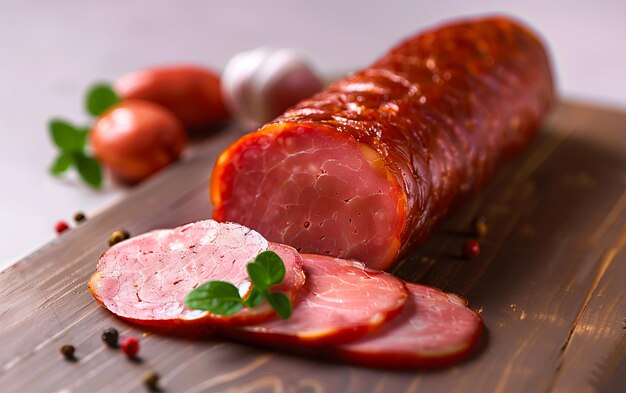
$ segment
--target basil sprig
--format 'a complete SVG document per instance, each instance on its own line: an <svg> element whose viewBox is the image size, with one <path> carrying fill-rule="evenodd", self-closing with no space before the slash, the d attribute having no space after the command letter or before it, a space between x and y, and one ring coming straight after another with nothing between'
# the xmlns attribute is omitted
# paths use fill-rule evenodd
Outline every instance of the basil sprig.
<svg viewBox="0 0 626 393"><path fill-rule="evenodd" d="M89 185L95 188L100 188L102 181L102 172L99 164L96 159L92 157L85 152L88 129L75 126L66 121L59 119L53 119L49 124L50 135L54 143L59 148L59 153L50 168L50 173L55 176L59 176L73 166L76 168L81 178Z"/></svg>
<svg viewBox="0 0 626 393"><path fill-rule="evenodd" d="M209 281L197 287L188 294L184 302L188 308L209 311L214 314L223 315L232 315L241 310L244 306L248 308L256 308L266 300L281 318L288 319L292 313L292 307L290 299L284 294L279 292L270 292L271 287L281 284L286 274L284 263L281 258L273 251L264 251L257 255L253 261L246 266L248 274L253 286L248 296L245 300L240 297L237 287L230 283L222 281Z"/></svg>
<svg viewBox="0 0 626 393"><path fill-rule="evenodd" d="M109 84L99 83L90 87L87 93L85 101L85 108L90 115L97 117L101 115L112 106L121 100Z"/></svg>
<svg viewBox="0 0 626 393"><path fill-rule="evenodd" d="M59 148L59 153L50 167L50 173L54 176L59 176L74 166L83 181L92 187L97 188L101 186L103 178L101 167L98 161L87 152L87 143L90 126L79 127L61 119L52 119L48 126L52 142ZM85 100L85 108L90 115L99 116L119 101L119 98L110 86L101 83L93 86L88 90Z"/></svg>

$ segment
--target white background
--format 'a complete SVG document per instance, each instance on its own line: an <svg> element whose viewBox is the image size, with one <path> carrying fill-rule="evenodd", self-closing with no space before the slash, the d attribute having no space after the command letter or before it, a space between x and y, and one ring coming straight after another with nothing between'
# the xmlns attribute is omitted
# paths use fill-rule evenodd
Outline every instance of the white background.
<svg viewBox="0 0 626 393"><path fill-rule="evenodd" d="M77 209L94 215L122 196L125 190L109 184L100 192L92 191L71 178L60 181L47 176L47 168L56 153L47 136L46 123L54 115L80 121L86 120L82 112L82 95L88 85L96 80L112 80L124 72L150 65L178 62L197 62L221 69L229 58L237 52L263 45L298 48L304 50L321 73L337 73L365 66L403 37L446 19L484 13L507 13L526 21L542 34L549 44L557 72L560 93L564 96L624 108L626 104L626 2L617 0L593 1L462 1L231 1L78 1L0 1L0 270L55 237L53 225L60 217L69 220Z"/></svg>

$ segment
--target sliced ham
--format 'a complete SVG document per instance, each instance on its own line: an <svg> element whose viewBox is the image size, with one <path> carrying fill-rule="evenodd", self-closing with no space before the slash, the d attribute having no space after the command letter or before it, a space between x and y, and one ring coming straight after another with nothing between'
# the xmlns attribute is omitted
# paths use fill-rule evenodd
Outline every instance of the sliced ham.
<svg viewBox="0 0 626 393"><path fill-rule="evenodd" d="M421 285L406 283L412 297L399 316L385 325L377 332L336 348L335 354L341 359L354 364L379 368L424 368L448 365L466 357L475 346L483 329L482 320L478 313L466 307L467 302L457 296L445 293L437 289Z"/></svg>
<svg viewBox="0 0 626 393"><path fill-rule="evenodd" d="M325 256L302 254L305 274L307 278L305 284L298 294L292 316L289 320L281 320L277 319L252 326L223 330L227 335L250 342L264 344L311 346L332 345L348 342L375 330L399 313L409 298L408 293L402 281L383 272L369 269L359 262L337 259Z"/></svg>
<svg viewBox="0 0 626 393"><path fill-rule="evenodd" d="M184 305L185 296L199 285L212 280L228 281L236 286L243 297L252 288L245 268L261 251L272 250L282 258L285 265L286 273L283 283L275 288L293 298L304 282L301 257L293 248L269 242L257 232L234 223L218 223L212 220L206 220L167 230L156 230L130 239L112 247L103 254L89 282L89 288L98 302L118 316L138 324L164 327L197 325L238 325L258 322L271 318L275 313L267 304L255 309L245 309L232 316L219 316L206 311L188 309Z"/></svg>

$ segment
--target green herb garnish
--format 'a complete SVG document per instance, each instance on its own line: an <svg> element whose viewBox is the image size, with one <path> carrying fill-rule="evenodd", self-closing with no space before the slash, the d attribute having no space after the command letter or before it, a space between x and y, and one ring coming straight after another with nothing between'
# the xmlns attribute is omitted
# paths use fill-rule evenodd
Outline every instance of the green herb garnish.
<svg viewBox="0 0 626 393"><path fill-rule="evenodd" d="M81 129L77 128L68 122L60 119L53 119L49 124L50 133L54 143L63 151L70 152L70 153L83 150L86 144L88 131L87 129Z"/></svg>
<svg viewBox="0 0 626 393"><path fill-rule="evenodd" d="M102 172L99 163L85 152L88 130L87 128L77 127L66 121L59 119L53 119L49 124L50 135L54 143L59 148L59 153L55 160L50 167L50 173L55 176L59 176L73 166L76 168L80 176L86 183L95 188L100 187L102 182Z"/></svg>
<svg viewBox="0 0 626 393"><path fill-rule="evenodd" d="M88 113L94 116L99 116L112 106L121 100L109 84L100 83L92 86L88 91L85 102L85 107Z"/></svg>
<svg viewBox="0 0 626 393"><path fill-rule="evenodd" d="M224 315L232 315L242 309L243 303L237 288L232 283L221 281L210 281L201 285L188 294L185 300L185 305L190 308L209 311L215 314Z"/></svg>
<svg viewBox="0 0 626 393"><path fill-rule="evenodd" d="M94 158L90 156L83 152L78 152L74 154L74 162L82 179L91 186L95 188L99 188L102 183L102 171L99 162Z"/></svg>
<svg viewBox="0 0 626 393"><path fill-rule="evenodd" d="M59 176L74 166L84 182L95 188L100 188L103 178L100 163L87 152L87 143L90 126L84 127L77 127L64 120L54 119L49 122L49 131L53 142L59 148L59 153L50 168L50 173L55 176ZM99 116L119 101L119 97L108 84L99 83L89 88L85 100L85 107L88 113L93 116Z"/></svg>
<svg viewBox="0 0 626 393"><path fill-rule="evenodd" d="M291 316L292 308L290 300L285 294L278 292L270 292L271 287L282 283L285 276L285 267L281 258L274 251L264 251L257 255L253 261L247 265L247 271L253 286L248 296L245 300L240 297L237 287L230 283L222 281L210 281L199 286L190 292L185 299L184 303L188 308L209 311L214 314L223 315L232 315L241 310L244 306L248 308L255 308L262 304L265 299L282 319L287 319Z"/></svg>

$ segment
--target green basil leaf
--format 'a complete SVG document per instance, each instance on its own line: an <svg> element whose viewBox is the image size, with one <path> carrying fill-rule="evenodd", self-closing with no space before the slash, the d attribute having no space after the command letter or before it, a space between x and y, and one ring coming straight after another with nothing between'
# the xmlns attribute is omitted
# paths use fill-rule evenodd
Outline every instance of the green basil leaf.
<svg viewBox="0 0 626 393"><path fill-rule="evenodd" d="M73 163L73 159L72 155L64 152L62 152L57 157L49 169L51 174L55 176L58 176L68 170L72 163Z"/></svg>
<svg viewBox="0 0 626 393"><path fill-rule="evenodd" d="M279 284L283 281L286 272L284 264L281 258L275 252L271 251L264 251L256 256L254 263L261 266L266 270L268 275L270 279L269 285L275 285Z"/></svg>
<svg viewBox="0 0 626 393"><path fill-rule="evenodd" d="M50 133L53 141L62 151L71 152L82 151L86 142L86 138L87 134L82 130L77 129L70 123L60 119L54 119L50 121L49 126Z"/></svg>
<svg viewBox="0 0 626 393"><path fill-rule="evenodd" d="M282 319L289 319L292 313L292 306L289 298L285 294L278 292L273 293L267 293L266 298L270 304Z"/></svg>
<svg viewBox="0 0 626 393"><path fill-rule="evenodd" d="M109 84L100 83L93 86L88 90L85 103L88 113L94 116L99 116L116 103L121 100Z"/></svg>
<svg viewBox="0 0 626 393"><path fill-rule="evenodd" d="M268 272L265 267L255 262L247 264L246 266L248 274L255 288L261 291L267 290L272 285L272 281L270 276Z"/></svg>
<svg viewBox="0 0 626 393"><path fill-rule="evenodd" d="M199 286L190 292L185 299L184 303L188 308L209 311L214 314L223 315L232 315L242 309L243 304L237 288L233 284L222 281L210 281Z"/></svg>
<svg viewBox="0 0 626 393"><path fill-rule="evenodd" d="M81 177L86 183L95 188L99 188L101 186L103 177L99 162L95 158L87 156L82 152L77 152L73 154L74 162L79 173Z"/></svg>
<svg viewBox="0 0 626 393"><path fill-rule="evenodd" d="M87 144L88 138L88 136L90 132L91 131L89 127L82 127L77 129L78 133L77 141L77 145L79 142L80 146L80 150L84 150Z"/></svg>
<svg viewBox="0 0 626 393"><path fill-rule="evenodd" d="M265 292L258 289L256 288L258 287L253 287L250 293L244 302L244 305L249 308L255 308L259 306L263 301L265 298L266 294Z"/></svg>

